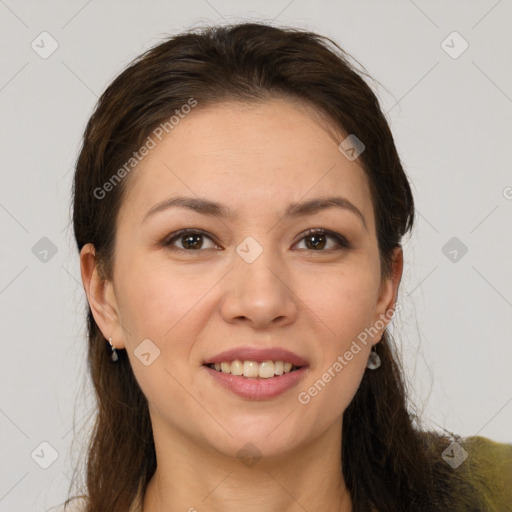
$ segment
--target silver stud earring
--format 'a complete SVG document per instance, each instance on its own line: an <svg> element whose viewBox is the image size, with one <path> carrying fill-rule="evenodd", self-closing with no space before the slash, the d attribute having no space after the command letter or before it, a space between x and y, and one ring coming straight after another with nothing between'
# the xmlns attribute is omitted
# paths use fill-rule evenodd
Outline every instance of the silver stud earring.
<svg viewBox="0 0 512 512"><path fill-rule="evenodd" d="M119 358L118 355L116 348L113 346L111 337L109 337L108 340L111 350L111 359L113 362L117 362Z"/></svg>
<svg viewBox="0 0 512 512"><path fill-rule="evenodd" d="M375 370L381 366L381 361L379 356L376 351L375 345L373 345L367 361L367 368L371 370Z"/></svg>

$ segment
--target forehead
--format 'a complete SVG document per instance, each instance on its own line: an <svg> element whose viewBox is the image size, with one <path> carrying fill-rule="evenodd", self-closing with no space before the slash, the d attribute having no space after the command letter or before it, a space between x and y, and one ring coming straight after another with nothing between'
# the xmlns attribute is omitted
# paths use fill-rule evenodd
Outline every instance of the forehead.
<svg viewBox="0 0 512 512"><path fill-rule="evenodd" d="M337 147L345 135L311 106L301 102L273 99L256 103L227 102L205 107L198 106L189 114L180 119L179 123L157 144L132 172L122 209L129 204L131 211L149 207L173 195L197 196L226 204L233 212L250 215L263 209L270 212L281 211L281 205L321 196L342 195L358 206L371 225L373 216L370 191L366 174L357 161L349 161Z"/></svg>

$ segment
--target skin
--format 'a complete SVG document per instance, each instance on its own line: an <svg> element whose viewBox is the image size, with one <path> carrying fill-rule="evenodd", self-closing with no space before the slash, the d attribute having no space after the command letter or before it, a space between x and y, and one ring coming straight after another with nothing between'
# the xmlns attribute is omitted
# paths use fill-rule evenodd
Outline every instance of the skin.
<svg viewBox="0 0 512 512"><path fill-rule="evenodd" d="M367 178L357 159L350 162L337 148L345 136L307 106L280 98L252 104L224 103L193 110L132 172L118 218L112 279L102 279L90 243L81 252L82 278L94 316L104 336L119 349L126 349L136 377L148 401L154 434L158 466L144 497L143 512L171 510L254 511L352 510L341 469L342 416L363 378L371 345L379 341L383 331L368 339L367 345L306 405L298 403L298 393L308 389L348 349L357 336L393 308L403 270L402 250L395 249L391 276L381 275L374 214ZM258 401L240 397L219 386L201 364L206 358L241 344L259 347L285 347L310 361L307 373L298 385L275 399ZM175 195L205 198L227 205L237 216L222 220L183 208L171 208L142 219L153 206ZM283 216L289 203L332 195L345 197L361 211L366 224L350 210L332 207L297 218ZM187 227L207 231L202 248L181 253L171 248L183 248L183 238L166 247L164 242L174 232ZM324 247L315 249L305 232L311 228L325 228L347 237L351 247L345 249L327 235ZM147 367L136 358L133 351L147 337L160 349L160 356ZM252 264L244 261L235 249L249 235L261 245L263 252ZM249 442L260 458L250 467L242 462L236 453Z"/></svg>

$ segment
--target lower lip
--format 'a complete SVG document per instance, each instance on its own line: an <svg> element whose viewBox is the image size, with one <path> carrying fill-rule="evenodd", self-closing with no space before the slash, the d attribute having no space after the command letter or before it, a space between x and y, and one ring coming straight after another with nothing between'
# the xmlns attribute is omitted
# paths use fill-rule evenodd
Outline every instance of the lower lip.
<svg viewBox="0 0 512 512"><path fill-rule="evenodd" d="M260 378L250 378L241 376L237 376L220 372L205 365L204 367L216 381L227 389L239 396L255 400L259 400L272 399L284 393L294 387L305 375L307 371L307 367L302 367L292 372L266 379Z"/></svg>

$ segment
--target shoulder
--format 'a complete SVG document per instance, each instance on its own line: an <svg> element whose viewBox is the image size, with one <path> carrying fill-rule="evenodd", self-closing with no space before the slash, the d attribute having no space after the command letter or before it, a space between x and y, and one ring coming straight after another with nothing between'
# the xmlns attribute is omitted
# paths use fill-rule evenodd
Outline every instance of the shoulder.
<svg viewBox="0 0 512 512"><path fill-rule="evenodd" d="M455 451L460 450L458 456L460 460L464 459L461 463L464 478L489 512L501 512L509 509L512 502L512 444L497 442L484 437L474 436L461 439L459 443L460 449L454 445ZM447 454L452 455L453 451Z"/></svg>

